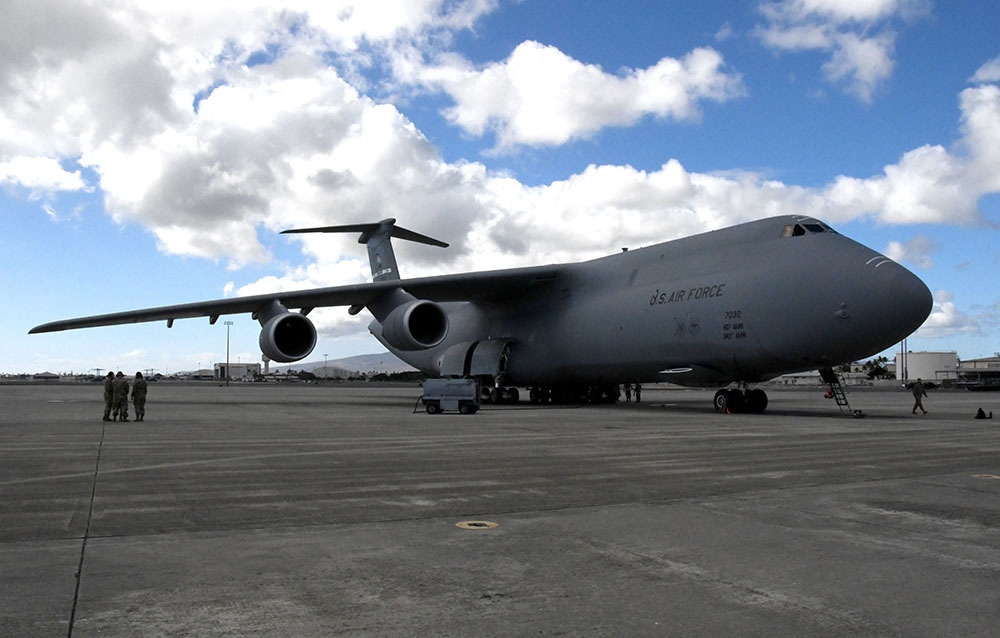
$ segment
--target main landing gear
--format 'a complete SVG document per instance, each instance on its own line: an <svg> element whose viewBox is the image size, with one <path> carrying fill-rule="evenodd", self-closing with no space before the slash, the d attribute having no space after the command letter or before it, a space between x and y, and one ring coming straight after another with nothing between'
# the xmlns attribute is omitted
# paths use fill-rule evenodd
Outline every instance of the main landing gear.
<svg viewBox="0 0 1000 638"><path fill-rule="evenodd" d="M619 398L618 386L613 384L594 386L580 385L538 386L530 387L528 397L531 403L536 404L550 403L563 405L572 404L612 404L617 402ZM520 393L516 387L483 387L481 403L492 404L517 404L520 399Z"/></svg>
<svg viewBox="0 0 1000 638"><path fill-rule="evenodd" d="M481 396L481 402L491 404L515 404L519 402L520 398L519 392L516 387L484 387Z"/></svg>
<svg viewBox="0 0 1000 638"><path fill-rule="evenodd" d="M614 384L609 384L592 386L579 384L566 384L554 386L540 386L530 388L529 398L532 403L575 404L613 404L618 401L620 394L618 386Z"/></svg>
<svg viewBox="0 0 1000 638"><path fill-rule="evenodd" d="M761 413L765 411L768 404L767 394L761 389L749 389L745 391L738 389L721 389L716 392L713 402L716 412L731 413Z"/></svg>

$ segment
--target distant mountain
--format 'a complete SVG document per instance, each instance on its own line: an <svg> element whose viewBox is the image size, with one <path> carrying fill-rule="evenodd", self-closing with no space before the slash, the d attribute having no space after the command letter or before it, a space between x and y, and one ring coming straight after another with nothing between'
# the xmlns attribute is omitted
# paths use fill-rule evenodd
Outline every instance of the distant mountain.
<svg viewBox="0 0 1000 638"><path fill-rule="evenodd" d="M415 371L413 367L388 352L360 355L345 358L303 362L288 364L279 364L282 371L288 367L294 370L303 370L311 372L326 366L332 369L337 368L352 372L363 373L393 373ZM278 367L272 364L272 370Z"/></svg>
<svg viewBox="0 0 1000 638"><path fill-rule="evenodd" d="M415 368L388 352L342 358L330 363L352 370L363 372L379 372L390 373L414 371Z"/></svg>

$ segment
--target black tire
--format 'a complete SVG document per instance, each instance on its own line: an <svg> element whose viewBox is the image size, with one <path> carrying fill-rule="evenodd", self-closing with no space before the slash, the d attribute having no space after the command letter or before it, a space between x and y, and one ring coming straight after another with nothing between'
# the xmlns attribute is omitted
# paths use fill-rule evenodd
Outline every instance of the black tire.
<svg viewBox="0 0 1000 638"><path fill-rule="evenodd" d="M767 393L759 389L753 389L746 392L746 406L748 412L757 413L762 413L766 410L768 403Z"/></svg>
<svg viewBox="0 0 1000 638"><path fill-rule="evenodd" d="M747 400L743 392L737 389L723 389L716 392L713 401L713 405L716 412L723 413L736 413L743 412L747 406Z"/></svg>
<svg viewBox="0 0 1000 638"><path fill-rule="evenodd" d="M728 390L729 398L729 413L740 413L745 411L746 407L746 399L744 393L740 390L736 389Z"/></svg>
<svg viewBox="0 0 1000 638"><path fill-rule="evenodd" d="M724 389L716 391L713 401L713 405L716 412L723 413L727 412L730 404L729 391Z"/></svg>
<svg viewBox="0 0 1000 638"><path fill-rule="evenodd" d="M428 403L426 406L426 412L432 415L440 413L440 408L438 404L434 403Z"/></svg>

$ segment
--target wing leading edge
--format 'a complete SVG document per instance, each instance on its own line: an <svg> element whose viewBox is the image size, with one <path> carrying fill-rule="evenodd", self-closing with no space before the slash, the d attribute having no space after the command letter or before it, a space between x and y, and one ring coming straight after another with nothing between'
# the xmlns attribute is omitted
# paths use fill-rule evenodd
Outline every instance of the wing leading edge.
<svg viewBox="0 0 1000 638"><path fill-rule="evenodd" d="M256 318L276 302L289 309L299 309L304 315L317 307L350 306L359 308L371 304L384 295L401 288L418 298L441 302L455 301L492 302L510 299L556 280L564 267L545 266L398 280L381 281L359 284L172 305L55 321L36 326L28 332L34 334L95 327L159 321L166 321L169 328L176 319L208 317L213 325L220 315L251 313Z"/></svg>

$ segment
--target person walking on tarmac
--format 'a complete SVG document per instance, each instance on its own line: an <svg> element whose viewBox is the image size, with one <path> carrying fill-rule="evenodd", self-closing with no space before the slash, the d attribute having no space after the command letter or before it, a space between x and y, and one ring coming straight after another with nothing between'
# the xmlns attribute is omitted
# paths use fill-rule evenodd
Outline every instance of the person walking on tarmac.
<svg viewBox="0 0 1000 638"><path fill-rule="evenodd" d="M109 371L103 382L104 402L105 406L104 410L103 421L111 421L110 415L111 415L113 399L113 390L114 372Z"/></svg>
<svg viewBox="0 0 1000 638"><path fill-rule="evenodd" d="M915 415L919 408L925 416L927 413L922 404L922 398L927 396L927 394L921 378L918 378L916 382L913 386L912 391L915 401L912 411Z"/></svg>
<svg viewBox="0 0 1000 638"><path fill-rule="evenodd" d="M123 374L120 370L116 376L112 385L113 389L113 420L128 422L128 404L129 386L128 381L124 378Z"/></svg>
<svg viewBox="0 0 1000 638"><path fill-rule="evenodd" d="M137 372L133 384L131 395L135 411L135 420L138 422L144 421L146 395L147 391L147 384L141 372Z"/></svg>

